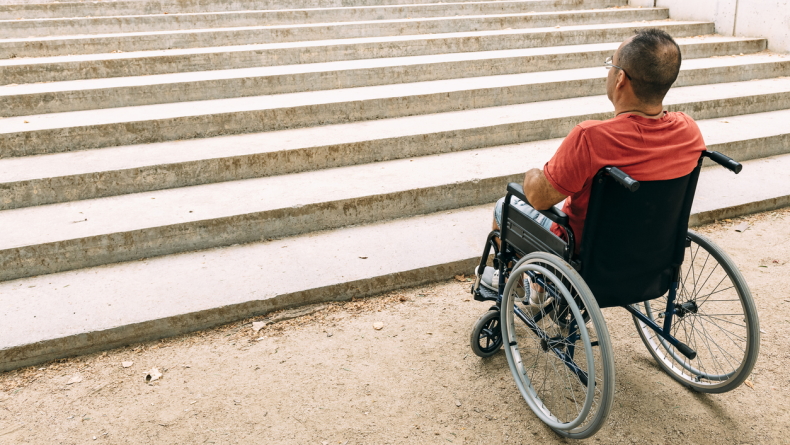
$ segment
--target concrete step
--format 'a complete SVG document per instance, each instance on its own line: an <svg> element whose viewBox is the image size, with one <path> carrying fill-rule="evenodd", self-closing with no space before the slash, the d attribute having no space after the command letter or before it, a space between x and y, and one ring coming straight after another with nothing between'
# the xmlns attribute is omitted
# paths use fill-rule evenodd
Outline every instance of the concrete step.
<svg viewBox="0 0 790 445"><path fill-rule="evenodd" d="M6 231L20 235L0 241L0 280L5 280L129 260L267 239L294 236L305 233L481 204L495 200L507 182L520 180L526 169L543 166L560 144L559 138L517 144L254 179L242 180L11 210L0 212L0 224ZM726 117L727 122L703 124L712 147L742 158L788 152L787 112L778 112L770 116L761 116L741 122L763 122L745 129L735 117ZM533 111L549 115L582 106L580 98L539 104ZM691 87L677 90L694 97ZM585 119L575 115L570 120L575 123ZM785 181L789 172L775 180Z"/></svg>
<svg viewBox="0 0 790 445"><path fill-rule="evenodd" d="M532 141L546 136L539 122L521 118L522 113L511 113L515 118L486 110L410 117L321 127L313 127L275 132L134 146L126 146L41 156L0 159L0 209L7 209L226 181L275 175L471 149ZM751 114L729 119L740 123L729 126L754 125ZM759 114L767 119L780 119L790 118L786 111ZM777 145L772 142L756 151L761 156L778 154L771 149ZM718 110L726 117L731 110L725 104ZM721 59L736 62L751 56ZM704 59L683 62L689 64L710 62ZM751 159L758 156L752 154L738 159ZM601 114L605 114L606 105L601 102ZM681 108L688 105L681 102L673 105ZM569 124L563 123L558 128L563 131ZM737 72L749 72L747 66Z"/></svg>
<svg viewBox="0 0 790 445"><path fill-rule="evenodd" d="M374 6L357 7L293 9L281 10L245 10L241 11L177 13L146 15L118 15L102 17L77 17L20 19L16 17L0 20L3 38L17 38L39 36L63 36L156 31L166 31L240 27L266 25L297 25L327 23L461 16L469 16L493 14L516 14L542 12L554 12L566 9L601 9L618 2L620 7L627 5L627 0L592 0L584 4L566 1L558 5L556 1L515 0L510 1ZM0 8L0 17L4 16Z"/></svg>
<svg viewBox="0 0 790 445"><path fill-rule="evenodd" d="M62 18L67 17L94 17L190 13L261 10L287 10L316 8L316 0L254 0L250 1L228 0L167 0L163 1L147 0L96 2L67 2L32 0L0 0L0 19ZM474 0L454 0L447 2L436 0L322 0L320 4L321 8L360 8L409 7L417 5L432 5L441 4L445 5L487 3L505 3L498 1ZM611 0L607 2L601 2L594 0L523 0L533 6L533 11L561 9L575 9L588 8L592 5L603 5L598 7L622 6L628 2L621 0Z"/></svg>
<svg viewBox="0 0 790 445"><path fill-rule="evenodd" d="M490 225L492 204L266 242L262 242L111 265L0 283L0 325L16 327L0 337L0 371L41 363L56 358L85 353L194 331L292 306L362 297L470 273L481 252ZM719 167L703 170L691 221L693 225L716 218L730 217L790 205L790 155L746 162L742 173L737 176Z"/></svg>
<svg viewBox="0 0 790 445"><path fill-rule="evenodd" d="M381 85L521 73L536 71L536 66L529 63L529 50L505 50L492 53L484 52L351 61L173 74L73 81L0 87L0 114L5 117L178 102L194 101ZM728 82L790 75L790 56L759 54L746 56L685 61L676 86ZM568 70L557 76L568 84L584 88L576 82L582 78L595 82L589 75L595 73L599 74L599 82L587 94L599 94L603 92L606 71L600 68L602 57L595 68ZM555 75L546 72L523 76L523 83L540 83ZM556 66L547 64L541 68L555 70ZM568 97L566 93L560 93L560 97Z"/></svg>
<svg viewBox="0 0 790 445"><path fill-rule="evenodd" d="M379 58L399 58L433 56L440 60L451 60L455 57L475 57L474 52L486 53L479 57L497 59L491 74L506 74L500 70L513 66L508 58L515 54L523 64L518 68L524 72L600 66L600 61L612 54L620 42L544 47L519 48L524 45L509 30L496 33L467 33L451 38L432 36L411 36L407 38L350 39L351 43L344 41L310 42L297 44L253 45L185 50L148 51L127 53L0 60L0 85L102 78L197 72L218 69L237 69L255 67L321 63ZM675 37L686 59L757 52L766 49L766 39L713 36L708 35L695 37ZM671 26L672 31L681 31Z"/></svg>
<svg viewBox="0 0 790 445"><path fill-rule="evenodd" d="M99 150L0 160L0 208L9 209L228 181L270 176L483 148L487 146L530 142L545 137L556 137L568 124L563 123L559 131L547 132L544 126L529 121L488 119L475 111L442 115L433 115L258 134L135 146L116 147ZM742 161L790 152L790 135L782 122L790 122L790 110L721 117L698 121L710 148ZM749 132L741 134L741 128L750 128Z"/></svg>
<svg viewBox="0 0 790 445"><path fill-rule="evenodd" d="M622 40L612 34L622 35L624 26L633 28L651 26L650 20L660 20L667 17L666 9L616 9L562 12L554 14L542 13L522 15L473 16L408 20L356 22L298 26L292 25L175 31L42 38L10 39L0 40L0 59L20 57L44 57L65 55L194 48L271 43L289 43L320 40L404 36L408 35L442 33L448 38L457 37L459 33L487 31L503 33L499 30L522 31L516 35L521 38L518 47L550 46ZM713 22L684 22L679 37L713 34ZM618 24L613 34L606 24ZM644 20L639 25L628 20ZM550 28L538 27L545 21ZM659 21L658 25L672 26ZM588 32L595 29L599 32Z"/></svg>
<svg viewBox="0 0 790 445"><path fill-rule="evenodd" d="M0 120L0 157L24 156L105 147L277 130L454 111L475 108L493 107L581 96L604 92L601 77L604 69L580 69L584 76L573 78L574 70L447 80L262 96L70 112L7 118ZM786 108L790 94L790 79L780 78L674 89L668 104L680 103L697 118L771 111ZM609 104L594 100L581 99L580 107L608 110ZM681 91L694 91L698 98L688 100L677 95ZM727 113L710 107L728 107ZM737 70L722 69L737 74ZM570 88L564 81L572 81Z"/></svg>

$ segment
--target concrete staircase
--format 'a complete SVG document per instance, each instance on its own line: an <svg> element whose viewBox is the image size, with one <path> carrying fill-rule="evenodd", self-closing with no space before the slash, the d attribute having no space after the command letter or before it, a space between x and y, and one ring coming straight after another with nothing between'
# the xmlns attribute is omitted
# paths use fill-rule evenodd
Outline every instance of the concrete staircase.
<svg viewBox="0 0 790 445"><path fill-rule="evenodd" d="M711 23L670 21L666 8L628 8L626 0L521 0L515 1L351 0L317 1L299 0L146 0L44 4L0 1L0 229L0 371L52 359L195 330L295 305L360 297L469 273L490 226L492 204L526 169L542 166L576 122L612 117L605 94L603 62L636 27L656 26L676 36L685 56L679 80L665 101L669 110L683 110L697 119L710 148L746 162L738 177L715 166L702 173L692 224L789 205L790 196L790 57L766 53L764 39L716 36Z"/></svg>

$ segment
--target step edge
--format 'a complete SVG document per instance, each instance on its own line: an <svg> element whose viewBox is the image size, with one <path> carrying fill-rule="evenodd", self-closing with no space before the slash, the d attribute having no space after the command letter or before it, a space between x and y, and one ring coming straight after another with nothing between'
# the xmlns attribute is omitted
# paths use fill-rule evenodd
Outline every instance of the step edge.
<svg viewBox="0 0 790 445"><path fill-rule="evenodd" d="M4 148L0 156L7 158L149 143L205 138L227 135L256 133L348 123L403 117L535 104L548 101L516 103L514 97L507 96L510 103L501 101L482 106L484 97L491 101L493 96L485 94L486 88L473 89L459 89L450 93L433 92L406 96L376 97L364 100L318 103L286 107L221 111L216 113L161 117L151 119L70 126L50 126L46 128L18 131L3 130L0 136ZM741 96L711 98L694 102L668 103L665 107L672 112L682 108L697 119L707 119L713 112L703 107L717 103L740 102L748 109L735 114L746 114L784 109L777 101L790 94L789 90L770 93L764 92L749 93ZM445 97L443 102L429 102L433 108L416 113L412 109L401 104L393 110L381 107L385 104L423 103L426 96ZM768 78L752 81L728 82L710 85L694 85L687 88L713 87L730 84L746 84L781 80L786 78ZM168 134L156 133L143 138L141 131L163 125L169 130ZM470 96L481 97L474 108L462 108L459 101ZM303 115L303 120L280 121L274 118L285 113ZM342 103L347 114L340 116L330 113L334 120L327 117L328 110L338 106ZM70 146L54 142L68 134ZM90 136L97 131L110 136L99 140ZM551 100L572 100L581 98L565 95ZM256 96L245 98L216 100L237 100L252 101ZM9 120L24 121L25 116L5 118ZM171 106L174 104L141 105L141 107ZM191 125L189 130L175 130L183 125ZM772 97L776 103L771 104L765 101ZM36 142L33 150L29 150L32 140ZM86 113L99 110L69 112ZM11 149L22 147L24 151ZM219 127L220 120L226 122ZM339 95L336 89L332 94Z"/></svg>
<svg viewBox="0 0 790 445"><path fill-rule="evenodd" d="M151 227L135 228L114 232L109 230L80 237L48 241L18 246L10 246L1 250L3 266L0 280L8 280L147 258L253 242L265 239L286 238L326 230L334 230L351 225L360 225L397 220L401 218L424 215L493 202L500 195L494 190L502 184L521 180L522 172L503 175L495 175L459 182L445 183L413 188L406 188L382 194L369 194L350 196L293 207L272 208L245 213L237 213L183 222L172 222ZM391 205L395 201L410 204L405 214L400 207ZM345 209L357 209L361 207L366 211L351 214ZM451 195L457 197L452 199L439 199ZM168 243L162 243L161 239L173 239ZM267 227L253 231L253 227ZM107 250L107 244L115 247Z"/></svg>
<svg viewBox="0 0 790 445"><path fill-rule="evenodd" d="M633 11L640 12L649 17L650 13L667 12L665 19L653 18L646 21L661 21L669 18L668 8L658 8L620 8L585 10L572 10L553 12L516 13L508 14L483 14L463 16L431 17L425 17L414 19L399 19L367 20L344 22L328 22L301 24L268 25L208 28L180 29L157 31L135 31L111 33L85 34L66 34L62 35L0 38L0 46L7 43L28 43L49 42L61 40L68 41L76 41L88 39L115 39L135 37L145 37L168 36L179 34L197 34L217 32L226 32L299 29L318 28L339 28L343 27L373 25L430 22L437 23L441 21L462 20L483 20L495 18L510 18L574 15L596 13L600 14L625 15ZM539 27L528 27L520 29L550 29L554 27L541 26ZM567 28L582 26L601 25L594 23L589 25L566 25ZM18 20L4 20L13 23L18 23Z"/></svg>
<svg viewBox="0 0 790 445"><path fill-rule="evenodd" d="M593 66L546 71L532 71L510 72L507 67L489 75L481 75L486 68L492 71L510 63L514 58L480 59L417 64L265 75L229 77L86 89L75 89L15 94L0 94L0 105L5 104L5 109L14 111L2 113L3 117L32 117L69 112L107 110L130 107L163 105L254 97L262 98L294 93L319 95L327 92L359 88L396 86L402 89L412 84L464 80L469 82L482 81L499 82L501 78L520 76L526 77L518 82L491 86L487 88L522 88L528 85L537 87L564 84L569 88L576 82L604 82L606 74L594 76L589 73L598 68ZM769 79L790 75L790 58L755 55L743 55L752 59L739 64L725 64L697 67L682 67L675 87L695 86ZM578 77L556 80L551 80L540 77L561 70L564 77L570 71L579 71ZM199 96L201 92L219 90L233 92L212 97ZM108 98L123 95L132 97L122 104L110 102ZM165 100L166 94L177 94L185 100L175 102ZM442 77L443 72L452 72L454 77ZM471 91L476 88L456 89L456 92ZM464 65L468 68L468 72L458 72ZM698 58L689 60L702 61L714 58ZM415 74L405 74L404 71L421 71ZM62 104L68 104L69 109L61 109ZM305 89L301 86L306 83L312 86Z"/></svg>
<svg viewBox="0 0 790 445"><path fill-rule="evenodd" d="M180 49L137 51L133 52L84 54L32 57L23 57L15 59L0 59L0 68L24 66L33 66L46 64L71 63L71 61L57 60L49 61L45 59L62 59L72 57L78 59L74 62L101 62L109 60L133 60L138 54L141 59L160 57L187 56L192 55L264 50L274 44L254 44L252 45L236 45ZM724 36L713 34L706 34L701 36L716 39L713 43L766 41L768 39L761 37L739 36ZM294 42L292 43L305 43L304 47L317 47L349 44L345 40L363 40L361 39L333 39L322 41ZM573 46L583 46L601 44L617 44L621 42L602 42L594 43L541 47L529 47L525 49L552 48L565 48ZM446 37L434 35L416 35L417 40L430 40ZM709 22L673 21L672 24L703 24ZM687 39L687 40L698 39L694 35L685 37L677 37L676 40ZM489 35L490 31L470 32L468 34L480 34ZM402 40L401 36L391 36L393 42ZM288 47L288 49L301 50L301 46ZM91 56L98 56L94 59L82 60ZM503 31L502 35L509 35L513 33ZM350 60L366 60L364 59L343 59L343 61ZM330 42L323 46L320 42ZM368 39L386 39L386 37ZM150 54L148 53L168 53L166 54ZM32 62L27 65L20 62ZM478 37L478 35L471 35L468 37ZM382 43L375 41L371 43ZM364 44L369 42L359 42ZM198 50L202 52L194 52Z"/></svg>
<svg viewBox="0 0 790 445"><path fill-rule="evenodd" d="M260 33L246 31L242 28L231 28L219 34L217 30L197 30L189 35L180 35L174 32L155 36L148 36L142 40L132 35L126 37L76 36L34 40L10 39L0 41L0 58L5 59L20 57L32 58L39 57L109 53L115 51L161 51L175 47L184 50L197 50L210 46L207 42L211 39L212 47L227 46L237 47L246 44L259 44L261 40ZM431 30L423 29L422 33L403 36L399 33L386 35L381 37L373 36L358 37L352 36L338 36L331 40L319 35L312 37L308 35L295 36L292 32L285 33L289 39L269 42L270 48L295 46L318 42L325 46L332 43L343 43L342 40L357 40L357 43L374 43L378 41L406 41L422 39L431 40L459 38L464 33L479 36L510 34L522 37L531 35L533 40L551 33L567 33L557 35L570 38L588 34L596 30L608 38L613 38L613 30L619 30L622 34L627 30L648 26L677 28L676 34L685 36L705 35L714 33L714 24L710 22L670 22L668 18L647 21L599 23L594 25L568 25L559 29L555 27L530 27L507 30L496 29L492 20L488 31L447 31L430 33ZM275 37L283 32L270 33ZM218 41L220 37L226 41ZM228 41L232 37L234 41Z"/></svg>
<svg viewBox="0 0 790 445"><path fill-rule="evenodd" d="M531 1L515 0L494 1L445 2L379 5L324 7L277 9L248 9L181 12L124 14L116 15L77 16L0 18L0 25L4 22L22 22L27 23L37 21L47 22L76 20L88 22L95 20L126 18L158 18L169 19L173 17L189 16L234 15L256 13L274 13L278 14L289 13L337 11L372 10L379 9L441 7L457 7L467 5L496 5L503 4L528 5L534 3L545 3L552 6L556 3L551 0L535 0ZM531 14L573 11L591 11L615 9L610 7L571 9L560 9L549 11L530 11L523 14ZM669 9L665 7L658 7L642 8L634 6L621 5L617 10L641 9L645 10L656 9ZM6 13L4 5L0 5L0 14ZM605 4L607 0L597 0L598 3ZM576 4L570 3L562 6L576 6Z"/></svg>
<svg viewBox="0 0 790 445"><path fill-rule="evenodd" d="M297 148L271 152L248 153L224 157L146 165L137 165L119 169L94 171L67 175L0 182L2 193L11 193L17 189L46 188L50 182L59 183L58 190L67 187L69 182L77 185L98 180L99 176L109 179L115 187L101 187L102 193L84 194L78 198L42 200L31 203L0 204L0 211L36 206L110 197L218 183L279 176L410 158L490 148L507 145L536 143L547 139L515 141L509 143L482 146L460 142L449 149L437 146L437 150L427 150L417 153L411 151L403 152L401 156L387 156L375 157L375 153L381 153L379 145L392 143L399 146L416 138L422 143L432 140L440 141L447 135L462 133L496 133L497 128L519 127L516 123L441 132L399 136L384 139ZM254 175L234 173L227 180L221 175L207 181L204 175L200 181L178 181L163 186L160 182L145 186L132 187L130 181L123 182L122 177L126 175L149 175L182 172L191 168L201 171L211 171L214 164L221 163L237 166L255 166L263 163L267 165L281 158L297 157L315 159L318 153L341 151L345 146L361 152L360 144L367 147L364 162L332 162L300 168L301 162L276 163L281 169L268 173ZM790 147L773 141L790 141L790 132L709 144L708 149L721 152L740 162L790 153ZM751 149L758 141L764 150ZM129 191L119 191L122 186ZM45 196L39 192L36 196Z"/></svg>

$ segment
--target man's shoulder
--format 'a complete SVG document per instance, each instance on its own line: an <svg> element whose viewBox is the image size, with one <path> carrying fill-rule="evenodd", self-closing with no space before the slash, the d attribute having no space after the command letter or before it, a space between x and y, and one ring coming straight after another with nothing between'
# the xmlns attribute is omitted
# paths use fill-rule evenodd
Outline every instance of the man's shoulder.
<svg viewBox="0 0 790 445"><path fill-rule="evenodd" d="M623 124L624 120L618 116L605 120L589 120L581 122L577 125L578 129L582 132L586 132L600 130L605 130L613 127L617 127Z"/></svg>
<svg viewBox="0 0 790 445"><path fill-rule="evenodd" d="M683 112L677 111L672 112L667 112L666 115L669 120L679 121L683 121L687 123L696 125L696 124L693 118Z"/></svg>
<svg viewBox="0 0 790 445"><path fill-rule="evenodd" d="M621 117L622 115L605 120L589 120L581 122L577 126L582 133L584 132L600 130L605 131L611 128L619 128L625 125L627 126L634 121ZM666 112L666 116L660 120L667 123L676 122L683 122L697 127L693 118L682 112L676 111L678 112Z"/></svg>
<svg viewBox="0 0 790 445"><path fill-rule="evenodd" d="M587 120L577 124L568 134L566 137L566 140L581 140L585 138L585 134L590 133L590 132L595 133L595 130L601 128L606 128L608 121L591 120Z"/></svg>
<svg viewBox="0 0 790 445"><path fill-rule="evenodd" d="M598 120L589 120L581 122L577 125L582 131L586 131L597 127L604 126L611 124L612 119L602 121Z"/></svg>

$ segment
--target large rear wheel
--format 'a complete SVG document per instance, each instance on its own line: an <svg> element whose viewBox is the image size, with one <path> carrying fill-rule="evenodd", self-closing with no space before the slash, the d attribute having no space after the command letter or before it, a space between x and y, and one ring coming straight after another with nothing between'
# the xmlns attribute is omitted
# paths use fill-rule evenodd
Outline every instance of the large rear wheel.
<svg viewBox="0 0 790 445"><path fill-rule="evenodd" d="M720 393L732 390L742 384L753 370L759 352L760 334L758 315L749 289L743 277L728 255L707 238L690 230L685 256L681 269L675 306L676 314L672 320L671 334L697 352L695 359L689 359L634 316L634 320L640 336L651 354L662 368L675 380L700 392ZM666 295L657 299L635 305L648 317L662 326L667 300Z"/></svg>
<svg viewBox="0 0 790 445"><path fill-rule="evenodd" d="M545 252L536 252L526 256L517 263L508 279L501 307L502 320L501 327L508 362L516 384L525 401L540 419L562 436L579 439L591 436L602 427L611 408L614 394L614 364L609 334L599 308L590 290L576 271L561 258ZM547 292L539 304L526 305L518 301L517 285L526 275Z"/></svg>

